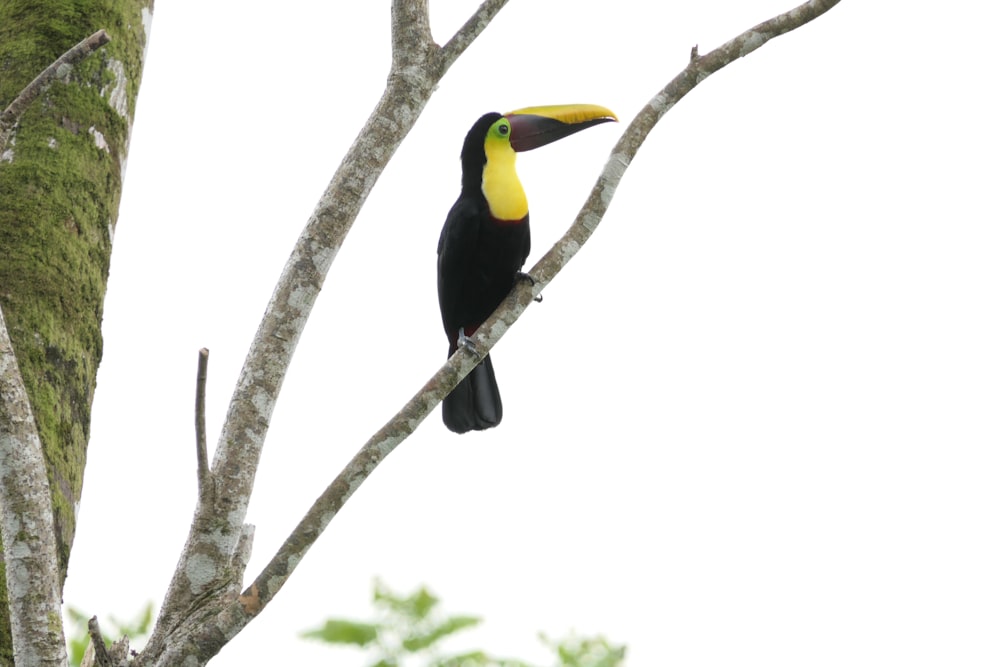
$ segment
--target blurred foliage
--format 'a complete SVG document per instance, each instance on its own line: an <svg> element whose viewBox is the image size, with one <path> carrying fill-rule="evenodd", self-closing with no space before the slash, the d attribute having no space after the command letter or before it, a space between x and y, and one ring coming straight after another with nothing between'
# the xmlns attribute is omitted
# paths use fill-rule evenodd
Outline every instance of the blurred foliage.
<svg viewBox="0 0 1000 667"><path fill-rule="evenodd" d="M552 640L541 634L541 640L557 654L560 667L618 667L624 664L625 652L625 646L612 645L602 637L585 637L581 638L574 636L557 641Z"/></svg>
<svg viewBox="0 0 1000 667"><path fill-rule="evenodd" d="M124 622L112 616L106 621L101 621L101 629L105 644L109 646L123 636L129 636L130 645L134 647L151 632L153 620L153 603L149 602L131 621ZM67 613L68 619L66 630L70 667L79 667L90 640L88 628L88 622L91 616L74 607L68 607Z"/></svg>
<svg viewBox="0 0 1000 667"><path fill-rule="evenodd" d="M442 641L460 632L477 626L483 621L479 617L460 615L445 615L439 608L440 600L423 587L408 595L396 594L377 580L374 584L373 603L377 619L367 622L342 619L328 619L322 626L302 633L302 637L336 645L349 646L364 650L369 654L368 667L401 667L419 664L425 667L536 667L524 661L498 658L480 650L448 655L441 647ZM602 637L571 637L555 641L540 634L542 642L554 652L557 667L620 667L624 665L625 647L612 644Z"/></svg>

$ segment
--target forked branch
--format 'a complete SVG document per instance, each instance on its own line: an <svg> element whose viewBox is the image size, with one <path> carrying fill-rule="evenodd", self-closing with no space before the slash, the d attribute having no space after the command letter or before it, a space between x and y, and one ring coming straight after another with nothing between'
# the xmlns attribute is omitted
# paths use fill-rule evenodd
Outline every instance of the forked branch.
<svg viewBox="0 0 1000 667"><path fill-rule="evenodd" d="M385 457L413 432L430 412L474 367L591 236L607 210L617 186L639 148L658 121L683 97L712 73L755 50L771 39L803 25L832 8L840 0L811 0L796 8L752 28L702 57L693 51L688 66L653 97L629 125L615 146L588 198L567 232L530 271L534 284L522 280L500 308L479 328L475 337L475 354L462 348L455 353L393 418L368 441L316 501L279 550L250 585L209 624L205 624L190 636L191 642L208 641L214 636L232 636L263 610L285 583L305 554L341 508Z"/></svg>
<svg viewBox="0 0 1000 667"><path fill-rule="evenodd" d="M392 0L392 66L385 91L318 202L281 274L241 371L218 442L209 475L198 473L201 482L208 478L212 493L201 492L191 529L163 603L156 627L137 665L203 664L225 644L219 637L232 637L254 614L237 624L204 619L236 597L231 591L239 592L253 532L244 522L270 418L297 343L331 265L372 187L420 114L445 71L499 11L507 0L485 0L444 50L431 41L426 0ZM225 626L227 631L194 641L198 631Z"/></svg>

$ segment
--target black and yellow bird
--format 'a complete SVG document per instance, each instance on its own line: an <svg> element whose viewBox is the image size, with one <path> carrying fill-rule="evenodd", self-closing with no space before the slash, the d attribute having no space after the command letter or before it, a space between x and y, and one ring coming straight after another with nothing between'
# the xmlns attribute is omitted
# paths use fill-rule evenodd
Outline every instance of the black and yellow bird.
<svg viewBox="0 0 1000 667"><path fill-rule="evenodd" d="M610 110L596 105L558 105L521 109L507 114L491 113L482 116L467 133L461 154L462 170L462 192L449 212L439 239L437 271L439 304L451 355L471 336L511 291L530 250L529 220L527 200L515 169L516 153L534 149L598 124L618 120ZM490 428L502 421L502 405L491 359L489 355L443 400L443 421L450 430L459 433Z"/></svg>

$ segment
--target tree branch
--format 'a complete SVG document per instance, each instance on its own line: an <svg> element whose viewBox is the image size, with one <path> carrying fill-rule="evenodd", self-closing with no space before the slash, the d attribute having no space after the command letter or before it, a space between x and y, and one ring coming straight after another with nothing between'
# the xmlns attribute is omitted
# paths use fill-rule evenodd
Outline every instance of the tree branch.
<svg viewBox="0 0 1000 667"><path fill-rule="evenodd" d="M129 656L129 636L124 636L111 644L110 648L106 647L97 617L93 616L88 622L88 633L91 640L87 647L80 663L81 667L121 667L126 664Z"/></svg>
<svg viewBox="0 0 1000 667"><path fill-rule="evenodd" d="M197 472L199 499L201 503L209 503L214 489L207 454L207 442L205 420L205 397L207 377L207 369L209 350L203 347L199 352L196 388L195 423L196 441Z"/></svg>
<svg viewBox="0 0 1000 667"><path fill-rule="evenodd" d="M88 620L88 631L93 649L94 655L94 664L98 667L113 667L112 661L104 642L103 635L100 628L96 614Z"/></svg>
<svg viewBox="0 0 1000 667"><path fill-rule="evenodd" d="M446 70L486 28L492 20L506 4L509 0L484 0L478 9L441 49L439 53L440 66Z"/></svg>
<svg viewBox="0 0 1000 667"><path fill-rule="evenodd" d="M196 647L183 639L191 630L196 609L210 604L223 605L218 596L241 583L253 529L243 525L270 418L297 343L331 265L374 184L423 109L438 82L458 54L481 32L503 4L488 0L460 32L447 60L432 42L427 17L427 0L392 0L392 66L385 91L318 202L282 272L250 348L230 403L211 467L212 501L198 503L190 532L164 600L157 623L138 664L182 664L181 656L194 656L207 661L225 642L210 641Z"/></svg>
<svg viewBox="0 0 1000 667"><path fill-rule="evenodd" d="M385 458L412 433L441 400L469 373L500 339L533 301L534 297L555 277L590 237L607 211L617 186L639 148L658 121L685 95L712 73L755 50L774 37L801 26L832 8L840 0L811 0L798 7L750 29L704 56L693 53L688 66L653 97L632 121L613 149L602 172L573 223L561 239L529 271L535 282L521 281L495 313L480 326L474 338L476 353L460 348L383 428L373 435L315 502L275 555L238 599L228 605L210 622L204 622L186 638L189 649L210 642L214 638L234 635L260 613L292 574L304 555L350 497Z"/></svg>
<svg viewBox="0 0 1000 667"><path fill-rule="evenodd" d="M20 665L65 665L67 658L61 623L61 592L50 491L43 450L30 404L3 315L0 309L0 534L5 562L13 649Z"/></svg>
<svg viewBox="0 0 1000 667"><path fill-rule="evenodd" d="M689 64L651 99L632 121L613 149L603 170L575 221L563 236L529 272L536 282L532 285L519 285L514 291L514 304L500 308L480 329L490 333L484 335L491 347L531 302L531 297L542 290L588 240L602 219L627 168L651 130L667 112L696 86L718 70L756 50L772 39L808 23L838 4L840 0L810 0L795 8L757 25L703 56L698 56L695 46ZM477 345L481 344L478 334L474 339ZM490 331L498 327L496 336Z"/></svg>
<svg viewBox="0 0 1000 667"><path fill-rule="evenodd" d="M44 87L60 74L60 68L73 65L81 61L91 53L110 41L109 35L102 29L89 36L74 46L52 63L24 88L0 115L0 151L6 146L11 131L24 111L38 96Z"/></svg>
<svg viewBox="0 0 1000 667"><path fill-rule="evenodd" d="M429 56L433 52L434 46L431 36L427 0L393 0L391 6L392 73L402 72L408 65L416 64L414 60Z"/></svg>

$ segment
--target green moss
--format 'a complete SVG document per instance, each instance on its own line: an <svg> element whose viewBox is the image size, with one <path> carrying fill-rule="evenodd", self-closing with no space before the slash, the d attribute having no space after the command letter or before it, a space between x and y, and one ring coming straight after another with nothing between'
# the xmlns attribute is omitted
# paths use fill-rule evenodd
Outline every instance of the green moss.
<svg viewBox="0 0 1000 667"><path fill-rule="evenodd" d="M103 27L111 36L112 42L77 67L79 79L98 85L112 83L112 75L106 68L107 58L113 58L125 65L130 116L132 115L140 77L145 36L142 29L141 8L153 5L150 0L4 0L0 5L0 108L5 107L30 80L76 43ZM88 75L96 75L97 79L88 79Z"/></svg>
<svg viewBox="0 0 1000 667"><path fill-rule="evenodd" d="M116 222L121 190L121 164L127 144L128 122L108 105L107 95L117 82L110 64L113 59L125 69L129 115L135 107L144 38L140 11L149 0L1 0L0 5L0 109L6 106L36 75L70 47L102 27L107 30L113 41L75 67L68 82L56 81L24 112L14 135L13 160L0 163L0 301L16 351L47 458L63 580L75 531L75 507L80 499L96 373L103 349L100 327L111 249L111 232ZM0 665L10 644L5 604L0 607ZM102 134L107 149L97 146L95 132Z"/></svg>
<svg viewBox="0 0 1000 667"><path fill-rule="evenodd" d="M48 629L50 633L62 637L62 620L60 614L48 614Z"/></svg>
<svg viewBox="0 0 1000 667"><path fill-rule="evenodd" d="M50 479L61 516L57 518L67 549L72 540L72 504L79 496L94 380L101 353L100 319L110 256L110 225L116 214L121 178L117 160L97 147L87 128L98 127L113 149L125 143L125 126L116 113L86 97L87 90L57 83L41 103L28 110L16 134L15 159L0 170L0 188L16 195L0 209L0 247L6 255L0 269L0 297L50 465ZM62 553L59 560L64 564L69 553Z"/></svg>
<svg viewBox="0 0 1000 667"><path fill-rule="evenodd" d="M13 656L13 651L11 633L9 622L7 622L7 611L9 608L9 597L5 576L0 576L0 607L3 611L2 613L3 623L0 623L0 666L14 665ZM0 574L3 574L3 569L2 562L0 562Z"/></svg>

